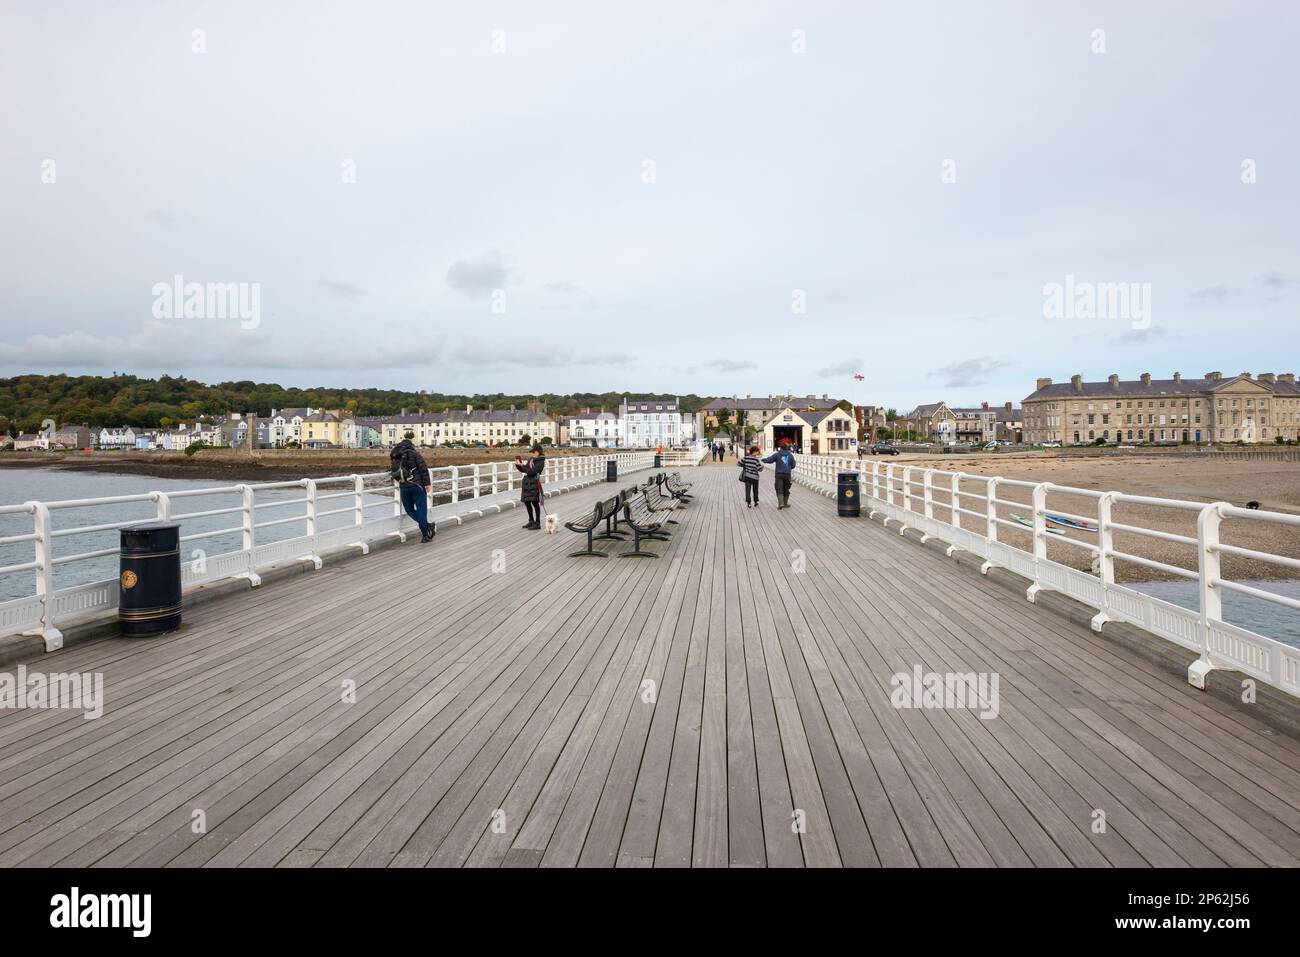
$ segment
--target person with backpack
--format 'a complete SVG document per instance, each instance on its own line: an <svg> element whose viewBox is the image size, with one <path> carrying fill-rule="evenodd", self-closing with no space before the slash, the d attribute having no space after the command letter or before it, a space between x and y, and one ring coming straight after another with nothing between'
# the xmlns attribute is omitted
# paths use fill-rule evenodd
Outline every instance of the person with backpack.
<svg viewBox="0 0 1300 957"><path fill-rule="evenodd" d="M764 467L758 457L758 446L751 446L742 461L738 463L742 470L741 475L741 480L745 485L746 503L748 507L757 507L759 503L759 475Z"/></svg>
<svg viewBox="0 0 1300 957"><path fill-rule="evenodd" d="M515 468L524 475L521 491L521 500L527 509L529 521L521 528L535 530L541 528L541 506L543 494L541 480L541 476L545 466L545 457L541 446L536 444L531 447L531 458L525 463L519 455L515 456Z"/></svg>
<svg viewBox="0 0 1300 957"><path fill-rule="evenodd" d="M792 474L796 464L795 456L790 452L788 440L783 440L780 448L772 455L761 461L775 464L775 491L778 502L778 510L790 507L789 498L792 482Z"/></svg>
<svg viewBox="0 0 1300 957"><path fill-rule="evenodd" d="M436 528L427 519L428 496L431 489L430 475L426 462L413 444L414 432L406 431L403 439L390 452L390 474L399 487L400 500L405 511L419 526L421 533L421 542L428 543L436 534Z"/></svg>

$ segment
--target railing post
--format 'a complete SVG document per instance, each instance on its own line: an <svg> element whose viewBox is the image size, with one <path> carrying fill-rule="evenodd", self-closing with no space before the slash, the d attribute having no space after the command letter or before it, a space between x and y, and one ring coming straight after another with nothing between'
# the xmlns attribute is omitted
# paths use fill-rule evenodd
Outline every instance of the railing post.
<svg viewBox="0 0 1300 957"><path fill-rule="evenodd" d="M933 518L933 468L924 468L923 473L923 511L926 522L926 527L923 531L921 542L924 544L929 538L930 523Z"/></svg>
<svg viewBox="0 0 1300 957"><path fill-rule="evenodd" d="M305 517L306 523L306 533L309 540L309 553L302 560L311 561L318 571L324 564L317 551L317 516L316 483L313 479L303 479L302 483L307 492L306 511ZM249 511L251 511L251 497L250 502Z"/></svg>
<svg viewBox="0 0 1300 957"><path fill-rule="evenodd" d="M1109 613L1110 586L1114 583L1113 531L1111 527L1112 517L1112 506L1116 492L1107 492L1098 500L1098 571L1101 589L1098 614L1091 619L1090 625L1093 630L1100 632L1104 623L1111 620Z"/></svg>
<svg viewBox="0 0 1300 957"><path fill-rule="evenodd" d="M162 522L170 520L171 509L170 506L170 498L166 493L160 492L153 493L156 505L156 516L158 521Z"/></svg>
<svg viewBox="0 0 1300 957"><path fill-rule="evenodd" d="M451 478L451 502L454 504L459 502L459 466L450 466Z"/></svg>
<svg viewBox="0 0 1300 957"><path fill-rule="evenodd" d="M876 460L871 461L872 485L872 497L878 501L880 500L879 481L879 469L880 463Z"/></svg>
<svg viewBox="0 0 1300 957"><path fill-rule="evenodd" d="M364 481L359 474L354 474L352 477L354 489L354 524L359 527L363 525L365 521L364 510Z"/></svg>
<svg viewBox="0 0 1300 957"><path fill-rule="evenodd" d="M1200 657L1188 667L1188 682L1198 689L1205 689L1206 674L1215 667L1210 655L1210 634L1212 624L1222 621L1222 595L1218 584L1221 574L1221 557L1218 549L1222 516L1220 509L1226 503L1211 503L1203 508L1198 515L1197 524L1198 575L1200 624Z"/></svg>
<svg viewBox="0 0 1300 957"><path fill-rule="evenodd" d="M1040 563L1047 559L1046 499L1049 483L1039 483L1033 489L1031 495L1032 502L1031 509L1032 526L1031 541L1031 549L1033 557L1034 579L1026 593L1026 599L1031 603L1035 602L1036 594L1042 589Z"/></svg>
<svg viewBox="0 0 1300 957"><path fill-rule="evenodd" d="M55 625L54 601L52 521L48 507L41 502L28 502L28 507L32 510L34 518L36 575L36 593L41 605L38 633L43 637L46 652L58 650L63 646L63 635Z"/></svg>
<svg viewBox="0 0 1300 957"><path fill-rule="evenodd" d="M911 474L913 466L909 465L903 467L903 509L906 511L911 511Z"/></svg>
<svg viewBox="0 0 1300 957"><path fill-rule="evenodd" d="M997 532L997 499L998 477L993 476L986 479L986 508L985 537L987 542L991 544L998 541ZM986 549L985 560L981 566L980 572L985 575L993 565L989 556L991 549Z"/></svg>
<svg viewBox="0 0 1300 957"><path fill-rule="evenodd" d="M894 470L895 466L891 463L886 466L886 501L890 506L894 506L894 489L893 485L894 475Z"/></svg>
<svg viewBox="0 0 1300 957"><path fill-rule="evenodd" d="M472 497L476 499L480 497L480 465L476 463L472 466L473 495Z"/></svg>

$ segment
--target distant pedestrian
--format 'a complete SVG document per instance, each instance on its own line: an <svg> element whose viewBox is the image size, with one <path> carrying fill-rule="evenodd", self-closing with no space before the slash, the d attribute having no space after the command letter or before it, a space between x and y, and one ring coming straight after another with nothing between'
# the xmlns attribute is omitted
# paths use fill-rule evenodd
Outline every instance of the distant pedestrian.
<svg viewBox="0 0 1300 957"><path fill-rule="evenodd" d="M530 459L525 463L519 455L515 457L515 468L524 475L521 492L521 499L527 510L529 520L522 528L527 529L541 529L541 506L543 494L541 476L545 467L545 457L541 446L536 444L531 447Z"/></svg>
<svg viewBox="0 0 1300 957"><path fill-rule="evenodd" d="M429 542L436 534L436 527L427 520L428 497L431 489L430 474L425 460L413 444L414 432L406 431L403 439L390 452L390 474L399 487L400 500L405 511L420 527L422 542Z"/></svg>
<svg viewBox="0 0 1300 957"><path fill-rule="evenodd" d="M788 442L782 444L781 449L761 461L775 465L775 491L778 502L778 510L790 507L789 498L792 482L792 474L797 464L795 457L790 451Z"/></svg>
<svg viewBox="0 0 1300 957"><path fill-rule="evenodd" d="M758 457L758 446L752 446L745 457L738 464L741 469L741 480L745 486L746 501L747 507L757 507L759 503L759 477L763 467L762 463Z"/></svg>

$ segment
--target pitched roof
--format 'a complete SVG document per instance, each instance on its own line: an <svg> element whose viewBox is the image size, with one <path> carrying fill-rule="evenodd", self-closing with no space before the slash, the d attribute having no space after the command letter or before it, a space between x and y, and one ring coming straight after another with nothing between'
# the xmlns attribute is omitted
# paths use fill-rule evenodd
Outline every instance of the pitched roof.
<svg viewBox="0 0 1300 957"><path fill-rule="evenodd" d="M1118 380L1114 385L1108 380L1096 382L1082 382L1077 390L1072 381L1051 384L1037 390L1026 397L1025 401L1049 398L1153 397L1184 395L1200 392L1213 392L1240 381L1248 381L1278 395L1300 395L1300 388L1294 383L1279 380L1271 384L1257 379L1246 379L1242 376L1234 376L1221 379L1193 378L1171 379L1152 379L1148 382L1137 380Z"/></svg>
<svg viewBox="0 0 1300 957"><path fill-rule="evenodd" d="M723 397L712 400L701 409L705 412L716 412L724 409L742 411L765 411L780 408L783 404L792 408L807 408L810 404L820 411L834 408L840 400L824 399L813 396L776 396L747 397L743 399Z"/></svg>

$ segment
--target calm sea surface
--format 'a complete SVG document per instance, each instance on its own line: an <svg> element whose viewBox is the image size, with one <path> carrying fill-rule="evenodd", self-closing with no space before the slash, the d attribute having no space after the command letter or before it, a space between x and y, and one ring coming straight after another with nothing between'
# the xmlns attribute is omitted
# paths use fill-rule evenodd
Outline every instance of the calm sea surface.
<svg viewBox="0 0 1300 957"><path fill-rule="evenodd" d="M218 487L223 484L212 479L190 480L119 474L72 472L53 469L4 469L0 469L0 506L35 500L49 502ZM156 507L152 501L51 510L54 530L132 520L148 521L156 519ZM116 577L119 568L116 554L55 566L55 587L62 588ZM302 488L257 492L257 522L264 522L305 514L303 503L268 507L262 504L304 497ZM118 546L119 531L107 531L56 538L55 557L113 548ZM178 514L234 507L243 503L239 494L228 493L173 499L171 512ZM211 556L242 547L242 533L235 531L182 544L182 560L193 560L196 548ZM0 600L31 595L35 590L33 570L0 574ZM183 520L182 535L240 527L239 513ZM258 542L270 542L305 534L305 522L294 522L257 529ZM30 562L34 557L32 542L0 545L0 566ZM0 515L0 537L30 533L34 527L28 514ZM353 523L351 512L319 518L318 529L325 530ZM353 506L351 497L318 502L318 512ZM346 485L318 488L318 495L342 491ZM381 507L366 511L371 519L387 514Z"/></svg>

